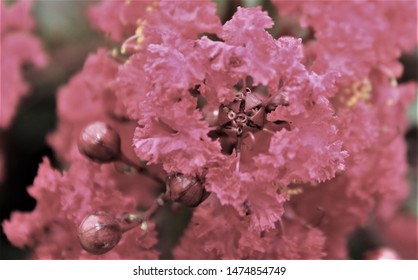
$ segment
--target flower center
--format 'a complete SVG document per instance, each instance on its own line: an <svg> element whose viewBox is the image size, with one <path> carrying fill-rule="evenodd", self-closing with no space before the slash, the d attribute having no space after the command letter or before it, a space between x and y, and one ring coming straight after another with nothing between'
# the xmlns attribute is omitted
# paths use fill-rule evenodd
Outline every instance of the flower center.
<svg viewBox="0 0 418 280"><path fill-rule="evenodd" d="M247 89L245 93L238 93L234 100L230 103L226 105L221 105L219 112L220 115L218 119L219 125L223 132L233 137L239 137L243 134L249 132L254 133L262 130L266 120L266 116L264 108L260 99L248 89Z"/></svg>

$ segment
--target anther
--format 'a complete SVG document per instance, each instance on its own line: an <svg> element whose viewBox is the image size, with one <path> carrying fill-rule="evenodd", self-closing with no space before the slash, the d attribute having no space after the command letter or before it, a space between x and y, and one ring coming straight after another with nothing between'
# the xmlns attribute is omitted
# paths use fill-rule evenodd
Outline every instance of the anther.
<svg viewBox="0 0 418 280"><path fill-rule="evenodd" d="M246 115L242 113L238 113L240 114L237 114L235 118L236 122L241 123L245 123L247 120L248 119Z"/></svg>
<svg viewBox="0 0 418 280"><path fill-rule="evenodd" d="M235 119L236 115L236 113L235 112L231 110L231 111L228 112L228 118L231 120Z"/></svg>

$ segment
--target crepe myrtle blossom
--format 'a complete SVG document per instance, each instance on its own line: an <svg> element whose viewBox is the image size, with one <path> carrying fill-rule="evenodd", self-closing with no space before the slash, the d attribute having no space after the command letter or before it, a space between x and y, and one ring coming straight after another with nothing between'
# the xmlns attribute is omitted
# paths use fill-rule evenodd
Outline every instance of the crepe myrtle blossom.
<svg viewBox="0 0 418 280"><path fill-rule="evenodd" d="M48 138L57 155L69 168L61 173L53 169L46 158L29 192L38 202L32 213L15 212L3 227L10 241L18 247L31 247L34 258L104 258L109 259L158 258L156 215L166 205L193 208L193 214L177 245L171 249L173 257L181 259L343 259L348 257L347 242L349 234L374 218L383 230L398 210L408 194L403 135L407 127L405 111L414 98L415 84L397 84L395 79L402 73L398 54L413 46L404 31L391 40L385 34L392 30L409 30L409 22L399 20L399 13L408 8L391 9L371 3L344 2L344 10L325 2L309 4L277 2L280 13L293 13L314 29L316 40L306 45L300 39L292 37L273 38L267 31L275 23L262 8L239 8L223 26L215 13L215 4L209 1L106 1L93 6L89 13L93 24L121 45L119 50L99 50L88 57L82 70L58 92L58 127ZM389 238L384 248L397 258L410 258L411 254ZM339 20L361 34L341 33ZM385 258L385 252L371 252L366 258ZM330 10L325 17L317 15L321 5ZM372 47L378 48L372 58L366 50ZM372 7L379 8L376 16L370 17Z"/></svg>
<svg viewBox="0 0 418 280"><path fill-rule="evenodd" d="M0 109L0 130L6 130L11 124L21 100L29 91L29 86L24 79L22 67L26 64L31 64L38 68L46 66L47 62L47 57L43 50L40 40L31 32L35 26L35 22L31 14L32 5L32 1L28 0L20 0L8 5L5 0L0 2L0 9L1 17L0 26L1 68ZM7 161L0 144L0 184L6 175L4 169Z"/></svg>
<svg viewBox="0 0 418 280"><path fill-rule="evenodd" d="M29 88L23 77L22 66L26 63L30 63L37 67L41 67L45 66L47 62L47 58L42 48L40 40L34 35L31 32L35 25L35 22L31 14L32 1L24 0L20 0L13 4L7 5L4 0L0 2L1 12L1 23L0 32L2 53L1 54L1 79L2 83L1 88L0 109L0 128L5 129L10 125L22 97L28 93Z"/></svg>

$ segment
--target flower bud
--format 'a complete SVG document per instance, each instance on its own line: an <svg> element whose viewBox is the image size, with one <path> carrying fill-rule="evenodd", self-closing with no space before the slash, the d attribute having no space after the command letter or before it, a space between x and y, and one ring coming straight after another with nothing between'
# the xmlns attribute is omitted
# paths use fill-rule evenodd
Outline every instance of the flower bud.
<svg viewBox="0 0 418 280"><path fill-rule="evenodd" d="M193 176L176 173L169 176L167 183L167 192L171 200L181 203L188 207L196 207L207 198L207 194L205 190L201 181L197 178Z"/></svg>
<svg viewBox="0 0 418 280"><path fill-rule="evenodd" d="M122 236L122 231L120 225L114 217L108 213L103 211L99 211L90 214L82 221L78 229L78 237L80 241L82 248L92 254L98 255L106 253L116 246L120 240Z"/></svg>
<svg viewBox="0 0 418 280"><path fill-rule="evenodd" d="M101 122L94 122L83 129L81 133L78 141L78 145L79 151L90 159L96 162L103 163L111 162L115 160L119 157L121 152L120 149L121 142L119 134L112 128L105 123Z"/></svg>

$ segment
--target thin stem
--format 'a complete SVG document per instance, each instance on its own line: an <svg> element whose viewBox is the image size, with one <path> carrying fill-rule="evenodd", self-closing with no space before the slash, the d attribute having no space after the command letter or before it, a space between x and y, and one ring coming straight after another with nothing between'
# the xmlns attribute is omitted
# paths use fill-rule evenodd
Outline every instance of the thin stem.
<svg viewBox="0 0 418 280"><path fill-rule="evenodd" d="M253 143L253 146L256 142L255 137L253 133L251 132L247 132L248 137L249 136Z"/></svg>
<svg viewBox="0 0 418 280"><path fill-rule="evenodd" d="M122 230L122 232L125 232L130 230L136 227L141 224L142 224L143 220L137 215L136 214L126 213L128 214L124 214L119 220Z"/></svg>
<svg viewBox="0 0 418 280"><path fill-rule="evenodd" d="M240 171L240 153L238 153L236 166L235 171L237 173L241 172Z"/></svg>
<svg viewBox="0 0 418 280"><path fill-rule="evenodd" d="M130 214L125 214L121 219L122 227L122 231L125 232L130 230L138 226L151 219L152 217L157 211L169 198L167 194L163 193L155 200L154 201L150 208L147 209L142 215Z"/></svg>
<svg viewBox="0 0 418 280"><path fill-rule="evenodd" d="M139 165L131 160L122 153L120 154L119 160L124 163L135 168L138 173L140 173L145 176L158 183L159 184L164 186L166 184L165 180L161 179L160 177L156 175L151 173L147 168Z"/></svg>
<svg viewBox="0 0 418 280"><path fill-rule="evenodd" d="M139 50L139 46L134 43L133 42L139 38L143 37L143 35L141 34L136 34L134 35L133 35L124 41L121 47L121 52L122 54L126 54L128 50L127 49L128 47L132 47L135 51L138 51ZM132 45L128 45L132 43L133 43Z"/></svg>
<svg viewBox="0 0 418 280"><path fill-rule="evenodd" d="M149 220L156 212L160 207L164 205L164 204L168 199L168 195L165 193L161 194L160 195L153 203L152 206L143 213L142 218L143 221Z"/></svg>

